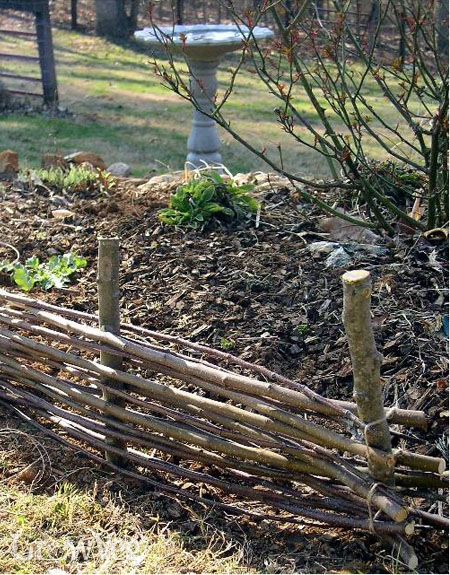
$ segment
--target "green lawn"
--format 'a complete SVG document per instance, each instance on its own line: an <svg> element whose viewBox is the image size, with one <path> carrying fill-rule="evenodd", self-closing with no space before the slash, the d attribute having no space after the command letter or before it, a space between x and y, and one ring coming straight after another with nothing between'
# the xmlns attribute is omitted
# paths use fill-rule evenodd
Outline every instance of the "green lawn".
<svg viewBox="0 0 450 575"><path fill-rule="evenodd" d="M144 176L155 170L159 172L182 169L186 150L186 140L189 132L191 111L189 104L161 86L150 65L151 53L141 46L121 47L104 40L67 31L56 30L54 36L61 104L70 114L55 119L38 114L13 114L0 116L0 149L12 148L19 152L23 166L38 167L42 153L46 151L68 153L80 150L99 152L107 163L124 161L130 164L135 176ZM249 139L257 149L266 148L269 156L278 159L281 144L284 164L294 172L322 177L329 173L324 159L305 146L300 146L281 130L275 119L273 109L277 104L254 73L244 72L238 79L235 92L225 109L235 129ZM255 157L227 134L222 131L224 161L233 173L267 169L266 164ZM4 38L0 40L0 51L7 52L17 51L30 54L33 48L23 40ZM310 121L315 122L315 114L305 94L299 93L295 104ZM224 64L219 75L219 88L224 91L229 75L227 70L237 59L233 54ZM375 106L383 105L388 121L397 122L396 113L374 95L368 95ZM374 157L383 158L383 153L375 144L368 143ZM30 71L27 66L21 65L15 69L20 73ZM6 64L0 64L0 69L7 70Z"/></svg>

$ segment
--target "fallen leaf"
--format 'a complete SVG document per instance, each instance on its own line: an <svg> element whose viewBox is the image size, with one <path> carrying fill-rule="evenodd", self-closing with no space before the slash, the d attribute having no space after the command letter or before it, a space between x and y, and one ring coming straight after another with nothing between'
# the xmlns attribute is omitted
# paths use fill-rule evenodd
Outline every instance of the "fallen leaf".
<svg viewBox="0 0 450 575"><path fill-rule="evenodd" d="M65 218L72 217L76 214L74 212L66 209L58 209L52 211L52 216L56 218Z"/></svg>

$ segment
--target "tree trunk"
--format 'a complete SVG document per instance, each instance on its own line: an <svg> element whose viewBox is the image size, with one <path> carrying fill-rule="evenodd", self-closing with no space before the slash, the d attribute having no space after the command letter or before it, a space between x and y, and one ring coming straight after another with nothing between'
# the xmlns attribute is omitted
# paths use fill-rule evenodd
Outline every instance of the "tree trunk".
<svg viewBox="0 0 450 575"><path fill-rule="evenodd" d="M48 4L45 4L41 10L35 12L35 19L39 58L42 80L44 103L48 106L53 108L58 105L58 91L54 55L51 24Z"/></svg>
<svg viewBox="0 0 450 575"><path fill-rule="evenodd" d="M125 9L125 0L96 0L95 4L96 8L96 31L98 35L119 39L127 39L129 34L128 21Z"/></svg>
<svg viewBox="0 0 450 575"><path fill-rule="evenodd" d="M436 0L435 3L434 14L435 24L436 44L441 56L448 56L449 50L449 5L448 0Z"/></svg>
<svg viewBox="0 0 450 575"><path fill-rule="evenodd" d="M131 34L137 29L137 23L141 1L142 0L130 0L130 4L128 22L128 33Z"/></svg>
<svg viewBox="0 0 450 575"><path fill-rule="evenodd" d="M77 18L78 14L77 8L78 0L71 0L71 29L76 31L78 24Z"/></svg>

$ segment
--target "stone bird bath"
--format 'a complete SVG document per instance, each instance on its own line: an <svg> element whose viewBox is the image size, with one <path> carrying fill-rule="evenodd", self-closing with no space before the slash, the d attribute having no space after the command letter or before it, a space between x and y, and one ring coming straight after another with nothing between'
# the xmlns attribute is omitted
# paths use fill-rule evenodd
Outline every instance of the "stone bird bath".
<svg viewBox="0 0 450 575"><path fill-rule="evenodd" d="M214 108L214 99L217 89L217 70L223 56L227 53L241 49L250 31L247 27L232 25L207 25L200 24L187 26L181 25L157 28L148 28L135 32L136 39L157 46L177 52L183 53L187 61L191 72L190 83L190 88L201 109L210 113ZM191 132L187 143L188 153L186 161L188 168L195 168L206 164L210 165L221 164L220 141L215 122L195 108L193 115ZM252 37L257 40L267 39L273 36L273 32L269 28L255 27L252 31Z"/></svg>

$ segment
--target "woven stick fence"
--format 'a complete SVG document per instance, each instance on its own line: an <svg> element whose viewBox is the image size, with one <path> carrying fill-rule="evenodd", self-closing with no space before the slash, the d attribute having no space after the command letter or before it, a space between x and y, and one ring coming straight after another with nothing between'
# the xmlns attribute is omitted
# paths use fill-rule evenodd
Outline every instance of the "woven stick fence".
<svg viewBox="0 0 450 575"><path fill-rule="evenodd" d="M367 272L350 272L344 276L344 316L354 368L357 404L326 399L306 386L218 350L128 324L118 324L118 242L101 240L99 264L100 328L96 316L56 306L18 294L0 290L0 401L26 420L66 446L129 477L138 478L166 494L213 505L231 513L322 527L331 526L372 531L395 545L410 568L417 564L416 556L403 537L413 533L416 522L441 529L448 528L448 519L412 508L402 495L412 488L437 489L446 487L444 460L390 447L389 423L425 428L426 418L424 412L382 408L378 358L370 326L361 323L360 318L370 323L369 301L370 279ZM268 516L254 510L262 504L272 509ZM372 345L372 364L365 361ZM189 488L179 488L179 482L187 480Z"/></svg>

